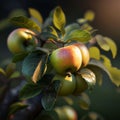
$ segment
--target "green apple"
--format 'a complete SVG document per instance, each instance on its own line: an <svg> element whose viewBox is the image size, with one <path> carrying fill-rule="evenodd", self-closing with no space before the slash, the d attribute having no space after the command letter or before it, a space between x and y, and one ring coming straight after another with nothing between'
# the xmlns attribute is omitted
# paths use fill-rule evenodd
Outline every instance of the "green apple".
<svg viewBox="0 0 120 120"><path fill-rule="evenodd" d="M53 79L52 81L59 80L60 80L61 84L58 94L59 96L63 96L72 94L75 89L76 84L76 80L74 75L73 74L69 75L64 75L56 74Z"/></svg>
<svg viewBox="0 0 120 120"><path fill-rule="evenodd" d="M79 43L72 44L76 46L80 49L82 56L82 66L85 67L88 63L90 59L89 51L86 45L82 43L79 42Z"/></svg>
<svg viewBox="0 0 120 120"><path fill-rule="evenodd" d="M52 65L56 71L57 73L62 74L67 74L65 73L69 72L73 73L80 69L82 62L82 56L81 52L77 46L73 45L69 45L69 46L62 47L57 49L53 51L50 57L50 60Z"/></svg>
<svg viewBox="0 0 120 120"><path fill-rule="evenodd" d="M76 78L76 85L75 90L73 94L75 95L79 95L83 92L88 89L88 85L86 81L83 79L81 75L77 75L75 76Z"/></svg>
<svg viewBox="0 0 120 120"><path fill-rule="evenodd" d="M38 42L36 38L35 37L35 33L32 31L28 29L24 28L20 28L13 30L9 35L7 39L7 43L8 49L9 49L11 53L15 54L23 52L32 50L33 49L34 49Z"/></svg>

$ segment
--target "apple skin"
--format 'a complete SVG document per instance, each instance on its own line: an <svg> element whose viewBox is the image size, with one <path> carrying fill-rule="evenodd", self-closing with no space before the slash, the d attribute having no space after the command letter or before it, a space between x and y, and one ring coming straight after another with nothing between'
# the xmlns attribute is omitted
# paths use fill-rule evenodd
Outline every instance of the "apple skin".
<svg viewBox="0 0 120 120"><path fill-rule="evenodd" d="M57 49L53 51L50 57L50 60L52 65L56 71L57 73L62 74L67 74L65 73L69 72L73 73L80 69L82 62L82 56L81 52L77 46L73 45L69 45L69 46L62 47Z"/></svg>
<svg viewBox="0 0 120 120"><path fill-rule="evenodd" d="M72 44L76 46L80 49L82 56L82 67L85 67L88 63L90 59L89 51L87 47L82 43L74 43L76 44Z"/></svg>
<svg viewBox="0 0 120 120"><path fill-rule="evenodd" d="M53 79L52 81L59 80L60 80L61 84L58 94L60 96L64 96L72 94L75 89L76 83L76 79L74 75L73 74L69 75L64 75L56 74Z"/></svg>
<svg viewBox="0 0 120 120"><path fill-rule="evenodd" d="M32 31L28 29L24 28L19 28L14 30L9 34L9 35L7 39L7 43L8 49L9 49L11 53L15 54L23 52L32 50L36 46L38 42L36 38L34 37L35 33Z"/></svg>

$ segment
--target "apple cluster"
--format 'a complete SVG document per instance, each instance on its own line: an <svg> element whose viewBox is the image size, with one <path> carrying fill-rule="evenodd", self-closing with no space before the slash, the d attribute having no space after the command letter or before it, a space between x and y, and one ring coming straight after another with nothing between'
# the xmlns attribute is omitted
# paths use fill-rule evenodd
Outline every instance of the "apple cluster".
<svg viewBox="0 0 120 120"><path fill-rule="evenodd" d="M53 79L53 81L56 80L60 80L61 82L61 86L58 94L61 96L72 94L79 94L85 90L88 86L84 79L79 75L75 73L78 71L83 67L84 67L88 64L90 57L88 49L85 45L86 44L80 43L75 43L73 44L59 48L53 51L50 57L50 60L52 65L56 72L56 74Z"/></svg>

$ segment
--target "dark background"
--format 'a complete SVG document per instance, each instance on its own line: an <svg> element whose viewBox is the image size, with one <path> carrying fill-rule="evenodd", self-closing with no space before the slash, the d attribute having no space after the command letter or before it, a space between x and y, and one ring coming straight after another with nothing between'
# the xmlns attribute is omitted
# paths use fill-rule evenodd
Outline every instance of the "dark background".
<svg viewBox="0 0 120 120"><path fill-rule="evenodd" d="M7 37L8 35L14 27L9 25L4 25L4 27L1 27L3 23L2 21L6 20L11 12L16 10L17 9L22 9L24 10L26 15L29 16L28 11L28 7L32 7L40 11L44 19L48 16L50 11L57 5L61 6L65 13L67 19L67 23L69 23L73 22L78 18L82 17L85 11L90 9L94 11L96 15L95 20L91 23L94 28L98 29L99 33L106 36L111 37L116 43L118 47L118 54L115 60L112 60L112 64L119 68L120 68L120 17L120 13L119 15L120 9L120 0L1 0L0 3L0 60L1 62L11 57L11 55L7 48L6 43ZM104 76L103 85L101 86L96 86L94 90L92 92L88 93L91 99L91 106L89 111L95 111L99 113L107 120L119 120L120 118L120 89L113 85L109 79L105 74ZM87 111L81 111L80 115L89 112Z"/></svg>

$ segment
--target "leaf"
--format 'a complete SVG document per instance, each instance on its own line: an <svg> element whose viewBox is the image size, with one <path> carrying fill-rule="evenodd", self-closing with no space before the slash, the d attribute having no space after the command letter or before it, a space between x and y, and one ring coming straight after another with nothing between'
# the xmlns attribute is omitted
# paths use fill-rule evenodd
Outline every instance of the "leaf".
<svg viewBox="0 0 120 120"><path fill-rule="evenodd" d="M56 28L61 31L63 31L64 27L66 23L66 18L64 13L62 9L60 8L62 7L57 6L54 11L53 16L53 23Z"/></svg>
<svg viewBox="0 0 120 120"><path fill-rule="evenodd" d="M91 39L91 35L88 31L77 29L76 30L72 30L70 33L63 37L65 38L62 38L66 41L71 41L69 40L74 41L87 42Z"/></svg>
<svg viewBox="0 0 120 120"><path fill-rule="evenodd" d="M10 19L10 21L11 23L20 27L22 27L26 28L40 32L41 32L41 30L40 26L38 26L35 22L28 18L24 16L17 16L19 17L14 17Z"/></svg>
<svg viewBox="0 0 120 120"><path fill-rule="evenodd" d="M108 37L104 37L105 40L108 44L112 53L113 58L115 58L117 54L117 48L116 44L112 39Z"/></svg>
<svg viewBox="0 0 120 120"><path fill-rule="evenodd" d="M46 41L50 39L56 40L57 38L58 37L53 34L49 32L42 32L40 35L40 37L41 39Z"/></svg>
<svg viewBox="0 0 120 120"><path fill-rule="evenodd" d="M89 50L90 58L93 58L99 60L100 58L100 51L98 47L92 46L94 47L90 47Z"/></svg>
<svg viewBox="0 0 120 120"><path fill-rule="evenodd" d="M17 102L13 104L10 106L9 114L8 112L9 115L13 114L19 110L26 108L27 106L29 106L24 103L20 102Z"/></svg>
<svg viewBox="0 0 120 120"><path fill-rule="evenodd" d="M12 59L12 62L18 62L23 60L28 54L28 52L24 52L16 54L15 54Z"/></svg>
<svg viewBox="0 0 120 120"><path fill-rule="evenodd" d="M117 68L112 66L110 59L103 55L101 55L101 57L104 61L104 64L107 69L109 72L109 74L108 74L111 80L116 86L120 86L120 76L119 78L120 73L120 69Z"/></svg>
<svg viewBox="0 0 120 120"><path fill-rule="evenodd" d="M42 87L42 83L41 85L33 83L34 82L29 82L25 84L22 88L20 92L20 99L22 100L32 98L40 94L43 86Z"/></svg>
<svg viewBox="0 0 120 120"><path fill-rule="evenodd" d="M93 71L96 77L96 82L99 84L97 85L102 85L103 79L102 73L101 69L95 66L89 66L91 65L88 66L86 67Z"/></svg>
<svg viewBox="0 0 120 120"><path fill-rule="evenodd" d="M34 72L32 77L32 81L35 83L37 83L38 80L42 78L42 77L45 73L47 69L46 60L47 60L47 56L43 56L37 66Z"/></svg>
<svg viewBox="0 0 120 120"><path fill-rule="evenodd" d="M33 8L29 8L29 12L31 16L35 18L41 23L43 23L43 19L41 13L35 9Z"/></svg>
<svg viewBox="0 0 120 120"><path fill-rule="evenodd" d="M99 60L93 59L91 59L88 64L88 66L89 66L93 67L91 66L96 67L100 69L108 74L109 77L110 75L110 74L108 70L104 64L102 64L104 63Z"/></svg>
<svg viewBox="0 0 120 120"><path fill-rule="evenodd" d="M65 35L70 33L72 30L79 29L80 27L80 25L76 23L74 23L67 25L65 28Z"/></svg>
<svg viewBox="0 0 120 120"><path fill-rule="evenodd" d="M47 111L51 111L53 108L55 104L58 92L60 85L60 81L59 80L57 81L58 80L54 81L50 87L45 91L44 90L43 95L41 101L43 108Z"/></svg>
<svg viewBox="0 0 120 120"><path fill-rule="evenodd" d="M4 75L5 77L6 75L6 73L4 69L2 68L0 68L0 74Z"/></svg>
<svg viewBox="0 0 120 120"><path fill-rule="evenodd" d="M51 34L55 36L57 37L55 38L58 38L58 34L54 27L50 26L47 28L49 29L48 32L49 30Z"/></svg>
<svg viewBox="0 0 120 120"><path fill-rule="evenodd" d="M96 83L96 77L93 71L87 68L84 68L80 70L79 73L79 75L80 73L82 77L86 82L88 86L88 89L92 89Z"/></svg>
<svg viewBox="0 0 120 120"><path fill-rule="evenodd" d="M85 19L89 21L93 21L95 17L95 13L91 10L89 10L85 12L84 17Z"/></svg>
<svg viewBox="0 0 120 120"><path fill-rule="evenodd" d="M82 109L87 110L89 109L90 103L90 99L88 95L84 93L81 93L81 96L78 97L78 103Z"/></svg>
<svg viewBox="0 0 120 120"><path fill-rule="evenodd" d="M40 51L36 51L31 53L24 59L22 66L22 72L25 76L30 77L32 77L38 65L43 58L44 56L45 58L46 54ZM43 71L43 68L42 69Z"/></svg>
<svg viewBox="0 0 120 120"><path fill-rule="evenodd" d="M109 45L106 41L102 35L96 35L95 37L98 44L103 50L108 51L110 50L110 46Z"/></svg>

